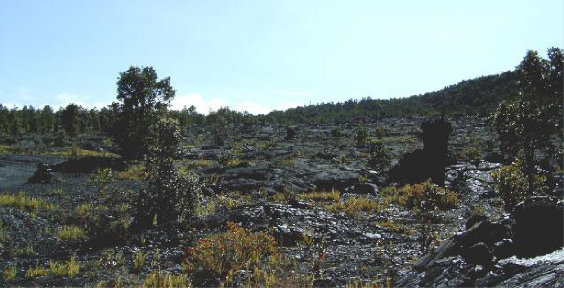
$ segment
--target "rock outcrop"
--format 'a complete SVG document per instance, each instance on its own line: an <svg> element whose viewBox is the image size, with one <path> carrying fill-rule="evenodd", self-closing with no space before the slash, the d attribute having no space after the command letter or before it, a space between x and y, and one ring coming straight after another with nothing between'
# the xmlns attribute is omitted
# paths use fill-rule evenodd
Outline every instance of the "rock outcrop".
<svg viewBox="0 0 564 288"><path fill-rule="evenodd" d="M510 217L494 222L485 217L474 217L469 219L467 223L467 230L457 234L441 243L437 250L421 258L414 265L413 270L402 277L395 285L400 286L421 287L434 286L484 286L557 287L564 287L564 255L562 226L563 228L563 200L545 196L543 197L532 197L516 206Z"/></svg>

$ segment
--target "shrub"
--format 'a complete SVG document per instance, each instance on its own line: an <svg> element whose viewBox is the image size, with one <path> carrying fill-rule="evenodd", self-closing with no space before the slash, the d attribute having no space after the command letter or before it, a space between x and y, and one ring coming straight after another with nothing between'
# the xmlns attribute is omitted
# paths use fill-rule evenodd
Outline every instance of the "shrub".
<svg viewBox="0 0 564 288"><path fill-rule="evenodd" d="M480 148L473 146L475 147L469 147L465 149L461 152L461 156L467 161L477 167L478 167L481 159L482 153L481 149Z"/></svg>
<svg viewBox="0 0 564 288"><path fill-rule="evenodd" d="M287 132L286 136L286 140L293 140L295 136L296 131L296 127L295 127L290 126L286 127L286 132Z"/></svg>
<svg viewBox="0 0 564 288"><path fill-rule="evenodd" d="M3 271L4 279L8 282L12 281L16 278L17 274L17 262L9 266Z"/></svg>
<svg viewBox="0 0 564 288"><path fill-rule="evenodd" d="M147 173L145 165L139 164L141 165L134 165L125 170L118 173L117 175L117 179L124 180L143 180L147 178Z"/></svg>
<svg viewBox="0 0 564 288"><path fill-rule="evenodd" d="M190 173L186 174L182 173L175 167L174 160L179 154L180 135L177 121L172 119L162 119L158 124L158 130L157 145L151 148L151 155L147 163L147 180L149 183L149 187L138 192L137 196L132 198L132 204L136 209L136 213L135 217L138 224L142 226L151 226L155 217L158 217L159 221L164 222L181 218L185 219L193 214L195 206L200 190L200 184L196 175Z"/></svg>
<svg viewBox="0 0 564 288"><path fill-rule="evenodd" d="M330 205L326 206L327 210L334 212L339 211L343 211L349 215L353 216L362 211L371 214L381 212L382 204L379 200L372 199L365 196L363 197L350 197L341 203L337 203Z"/></svg>
<svg viewBox="0 0 564 288"><path fill-rule="evenodd" d="M383 190L382 192L386 197L386 202L399 204L415 212L415 216L420 220L420 235L421 253L425 254L432 238L428 225L433 211L439 210L448 210L458 207L459 203L459 199L456 193L450 191L428 181L412 185L407 185L400 188L390 187Z"/></svg>
<svg viewBox="0 0 564 288"><path fill-rule="evenodd" d="M496 191L503 201L506 211L511 211L515 205L532 195L529 194L529 183L522 170L522 161L518 161L512 164L504 166L492 172L491 174L495 181L495 187ZM547 190L546 180L546 176L535 174L534 177L535 186L534 195L545 194Z"/></svg>
<svg viewBox="0 0 564 288"><path fill-rule="evenodd" d="M428 181L422 183L411 185L406 185L400 188L392 187L385 188L382 192L386 197L386 201L389 203L395 203L420 213L432 211L439 209L442 210L448 210L458 207L459 201L457 194Z"/></svg>
<svg viewBox="0 0 564 288"><path fill-rule="evenodd" d="M141 250L137 250L135 254L135 257L133 262L135 271L140 272L143 268L145 264L146 260L146 258L148 255L147 253L143 253Z"/></svg>
<svg viewBox="0 0 564 288"><path fill-rule="evenodd" d="M361 146L365 144L369 136L367 130L364 126L360 125L361 126L357 126L354 131L354 139L357 145Z"/></svg>
<svg viewBox="0 0 564 288"><path fill-rule="evenodd" d="M326 201L339 202L340 196L340 192L336 190L331 190L333 191L321 191L306 193L299 195L297 198L301 200L324 201Z"/></svg>
<svg viewBox="0 0 564 288"><path fill-rule="evenodd" d="M179 287L192 287L190 280L186 275L182 274L177 275L169 273L159 271L155 271L147 275L147 276L144 282L143 287L152 288L158 288Z"/></svg>
<svg viewBox="0 0 564 288"><path fill-rule="evenodd" d="M188 249L186 258L187 270L195 276L194 279L198 278L213 279L226 279L226 282L230 282L236 271L243 269L250 271L260 268L261 261L266 257L270 255L276 255L278 252L275 239L271 236L261 232L252 233L232 222L228 222L229 231L216 234L204 239L200 240L196 246Z"/></svg>
<svg viewBox="0 0 564 288"><path fill-rule="evenodd" d="M375 141L370 144L368 156L367 166L372 169L376 170L377 172L382 173L386 172L391 165L392 155L388 148L385 147L383 141Z"/></svg>
<svg viewBox="0 0 564 288"><path fill-rule="evenodd" d="M57 239L60 241L69 242L73 242L82 240L86 239L86 233L82 227L74 226L63 226L57 233Z"/></svg>
<svg viewBox="0 0 564 288"><path fill-rule="evenodd" d="M28 196L21 192L17 195L0 195L0 205L5 206L9 206L14 207L21 210L29 211L33 213L37 213L41 210L54 210L58 207L54 204L52 204L37 198Z"/></svg>
<svg viewBox="0 0 564 288"><path fill-rule="evenodd" d="M380 126L379 126L377 127L376 127L374 131L375 137L379 138L379 139L383 138L387 136L387 134L384 128Z"/></svg>
<svg viewBox="0 0 564 288"><path fill-rule="evenodd" d="M331 135L333 138L337 138L342 137L342 133L340 128L338 127L336 127L331 130Z"/></svg>
<svg viewBox="0 0 564 288"><path fill-rule="evenodd" d="M76 261L76 257L72 257L69 261L61 263L54 261L49 261L49 267L47 268L44 267L37 262L35 266L30 268L26 273L27 277L37 277L49 275L54 276L64 276L72 278L80 273L80 264Z"/></svg>
<svg viewBox="0 0 564 288"><path fill-rule="evenodd" d="M225 141L229 135L229 132L227 120L222 116L220 115L219 114L215 120L216 121L211 127L212 141L215 146L223 146L225 143Z"/></svg>

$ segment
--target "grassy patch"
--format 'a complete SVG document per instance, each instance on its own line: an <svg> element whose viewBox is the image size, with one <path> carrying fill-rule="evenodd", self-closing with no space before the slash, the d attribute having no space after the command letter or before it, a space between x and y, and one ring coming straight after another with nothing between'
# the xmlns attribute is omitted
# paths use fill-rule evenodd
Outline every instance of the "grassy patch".
<svg viewBox="0 0 564 288"><path fill-rule="evenodd" d="M145 265L146 259L148 254L144 253L140 250L136 250L138 251L136 252L133 260L134 268L135 271L141 271Z"/></svg>
<svg viewBox="0 0 564 288"><path fill-rule="evenodd" d="M272 196L273 201L280 202L280 203L284 203L288 201L286 194L282 193L276 193L276 194Z"/></svg>
<svg viewBox="0 0 564 288"><path fill-rule="evenodd" d="M252 271L260 268L262 260L267 256L278 254L276 242L273 237L262 232L252 233L234 223L228 222L229 231L216 234L202 240L194 247L189 248L186 262L188 271L198 277L226 279L227 284L231 282L235 273L242 269Z"/></svg>
<svg viewBox="0 0 564 288"><path fill-rule="evenodd" d="M124 180L142 180L146 179L147 174L145 165L134 165L125 170L118 173L117 175L117 179Z"/></svg>
<svg viewBox="0 0 564 288"><path fill-rule="evenodd" d="M102 152L78 148L76 149L67 149L59 151L49 151L42 153L45 155L53 155L67 157L88 156L96 156L114 158L118 158L122 157L118 155L110 152Z"/></svg>
<svg viewBox="0 0 564 288"><path fill-rule="evenodd" d="M349 215L353 216L360 212L363 212L371 214L380 212L382 208L382 204L379 200L372 199L365 196L363 197L352 197L348 198L344 201L337 203L325 206L327 210L334 212L341 211L345 212Z"/></svg>
<svg viewBox="0 0 564 288"><path fill-rule="evenodd" d="M296 197L300 200L322 201L326 201L339 202L340 198L340 192L335 190L331 191L324 191L314 192L301 194Z"/></svg>
<svg viewBox="0 0 564 288"><path fill-rule="evenodd" d="M66 242L73 242L83 240L87 238L85 230L81 227L75 226L63 226L57 233L57 238L59 241Z"/></svg>
<svg viewBox="0 0 564 288"><path fill-rule="evenodd" d="M186 275L182 274L177 275L160 271L156 271L147 275L147 276L142 287L153 288L180 287L192 287L190 280Z"/></svg>
<svg viewBox="0 0 564 288"><path fill-rule="evenodd" d="M188 161L184 164L183 168L191 170L189 169L191 169L199 167L205 168L210 167L213 165L213 161L211 160L199 159L197 160Z"/></svg>
<svg viewBox="0 0 564 288"><path fill-rule="evenodd" d="M6 268L3 272L4 279L8 282L10 282L14 280L16 278L17 274L17 263L14 263Z"/></svg>
<svg viewBox="0 0 564 288"><path fill-rule="evenodd" d="M398 223L395 221L389 220L385 220L387 221L381 221L374 223L374 225L388 230L392 232L410 235L414 233L414 231L413 230L406 227L400 223Z"/></svg>
<svg viewBox="0 0 564 288"><path fill-rule="evenodd" d="M4 195L0 195L0 205L5 206L9 206L14 207L18 209L36 213L42 210L54 210L58 207L54 204L52 204L38 198L32 197L26 195L22 192L18 193L20 194L14 195L10 195L6 194Z"/></svg>
<svg viewBox="0 0 564 288"><path fill-rule="evenodd" d="M425 211L437 208L444 210L452 209L458 207L459 203L459 199L457 194L451 191L428 182L411 185L406 185L400 188L392 187L388 187L382 190L382 194L386 196L386 203L393 203L412 209ZM423 205L429 207L420 207Z"/></svg>
<svg viewBox="0 0 564 288"><path fill-rule="evenodd" d="M57 276L74 277L80 273L80 264L77 262L75 257L73 257L68 261L61 263L54 261L50 261L48 267L45 267L39 264L39 262L36 263L35 267L31 267L26 273L27 277L37 277L49 275L53 276Z"/></svg>

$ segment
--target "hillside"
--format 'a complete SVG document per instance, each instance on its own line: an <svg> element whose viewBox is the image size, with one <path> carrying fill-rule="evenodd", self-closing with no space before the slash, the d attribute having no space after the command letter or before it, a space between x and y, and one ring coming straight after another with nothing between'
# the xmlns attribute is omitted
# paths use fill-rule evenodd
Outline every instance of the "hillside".
<svg viewBox="0 0 564 288"><path fill-rule="evenodd" d="M268 114L267 118L273 122L292 123L301 123L306 122L320 123L329 122L344 123L358 118L375 119L391 117L397 117L440 114L444 106L445 113L453 116L470 115L482 115L490 113L495 109L500 101L515 97L518 93L517 77L516 72L509 71L499 74L479 77L471 80L466 80L437 91L400 99L381 100L366 98L359 100L349 100L342 103L325 103L289 109L285 111L274 111Z"/></svg>

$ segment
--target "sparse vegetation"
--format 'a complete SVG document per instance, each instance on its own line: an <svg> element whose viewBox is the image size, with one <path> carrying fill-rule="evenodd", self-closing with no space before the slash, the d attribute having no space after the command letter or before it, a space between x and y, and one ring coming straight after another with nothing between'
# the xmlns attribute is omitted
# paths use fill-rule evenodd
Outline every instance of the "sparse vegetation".
<svg viewBox="0 0 564 288"><path fill-rule="evenodd" d="M14 263L6 268L3 272L4 279L8 282L10 282L14 280L16 278L18 270L17 269L17 262Z"/></svg>
<svg viewBox="0 0 564 288"><path fill-rule="evenodd" d="M522 162L519 161L509 165L504 166L499 169L492 172L491 174L495 181L495 189L503 201L506 210L511 211L515 205L529 197L532 196L529 192L529 184L522 170ZM534 179L535 187L533 195L540 195L545 194L547 189L546 182L546 176L535 174Z"/></svg>
<svg viewBox="0 0 564 288"><path fill-rule="evenodd" d="M73 242L83 240L87 238L85 230L81 227L75 226L63 226L57 233L57 238L59 241L66 242Z"/></svg>
<svg viewBox="0 0 564 288"><path fill-rule="evenodd" d="M356 145L360 146L364 145L367 141L369 137L368 132L365 126L361 125L360 125L356 127L354 131L354 138Z"/></svg>
<svg viewBox="0 0 564 288"><path fill-rule="evenodd" d="M342 211L352 216L358 215L361 211L370 214L379 213L382 209L383 202L382 204L379 200L373 199L365 196L363 197L350 197L345 200L338 203L332 204L325 207L329 210L333 212Z"/></svg>
<svg viewBox="0 0 564 288"><path fill-rule="evenodd" d="M261 232L252 233L231 222L227 224L229 229L227 232L220 233L201 240L195 247L188 248L186 264L187 270L197 278L212 279L219 278L229 284L238 270L243 269L250 271L258 269L266 257L276 255L278 252L276 242L273 237Z"/></svg>
<svg viewBox="0 0 564 288"><path fill-rule="evenodd" d="M376 100L366 99L293 108L258 116L222 108L203 116L192 106L175 112L169 104L175 93L167 77L159 81L153 68L133 67L118 76L118 103L102 109L88 109L72 104L55 112L50 107L40 110L31 107L10 109L0 105L0 266L2 270L0 285L43 286L156 287L240 287L390 287L407 273L421 256L447 238L467 237L470 233L454 234L476 222L504 233L502 241L481 241L492 255L496 256L487 264L478 266L462 253L464 275L494 272L506 273L498 255L505 244L515 247L514 226L506 217L516 204L532 195L557 194L562 172L555 168L562 151L557 109L561 104L551 100L562 93L555 83L559 62L541 61L532 53L516 71L466 81L440 91L406 99ZM439 121L452 137L439 146L429 131L420 123L433 123L421 115L436 115L440 105L454 108L461 118L451 118L447 107ZM434 170L432 180L446 188L422 180L428 176L410 178L411 170L399 171L397 180L388 172L395 159L402 165ZM516 101L503 103L492 119L465 116L475 113L486 115L500 100L513 97ZM532 130L543 119L558 129ZM495 171L502 151L505 160L516 161ZM543 98L543 106L532 96L540 90ZM502 147L496 147L494 128L499 134ZM441 151L437 153L419 153L421 148ZM26 181L31 174L42 181ZM561 57L555 49L550 59ZM453 250L469 250L463 245ZM416 117L388 118L395 115Z"/></svg>
<svg viewBox="0 0 564 288"><path fill-rule="evenodd" d="M186 275L182 274L175 275L175 274L159 271L155 271L148 274L143 284L143 287L150 288L157 288L180 287L192 287L190 280Z"/></svg>
<svg viewBox="0 0 564 288"><path fill-rule="evenodd" d="M28 269L26 273L27 277L37 277L49 275L54 276L64 277L68 277L72 278L79 274L81 269L80 264L76 261L76 257L71 257L70 260L62 263L54 261L49 261L48 267L45 267L38 262L37 262L35 266Z"/></svg>
<svg viewBox="0 0 564 288"><path fill-rule="evenodd" d="M19 209L31 212L36 213L43 210L54 210L58 207L54 204L52 204L38 198L32 197L26 195L22 192L18 193L20 194L14 195L9 195L5 194L0 196L0 205L5 206L10 206Z"/></svg>
<svg viewBox="0 0 564 288"><path fill-rule="evenodd" d="M459 204L459 198L457 194L451 191L445 189L428 181L423 183L411 185L407 185L400 188L390 187L384 190L383 193L386 197L386 202L391 203L398 204L414 211L416 217L420 222L420 240L421 254L425 254L434 237L429 228L431 219L435 211L440 210L447 210L457 208Z"/></svg>

